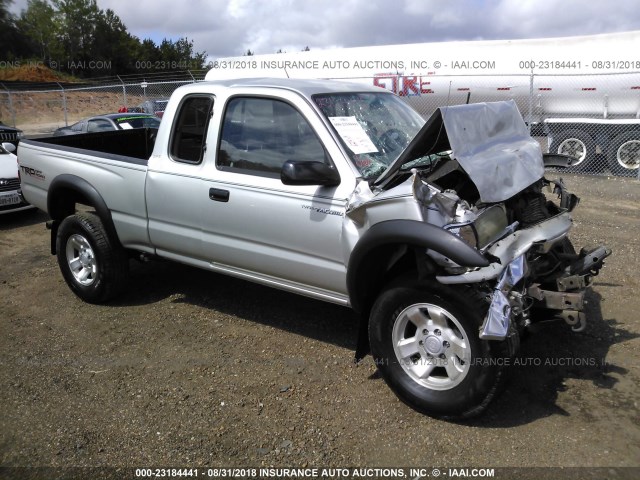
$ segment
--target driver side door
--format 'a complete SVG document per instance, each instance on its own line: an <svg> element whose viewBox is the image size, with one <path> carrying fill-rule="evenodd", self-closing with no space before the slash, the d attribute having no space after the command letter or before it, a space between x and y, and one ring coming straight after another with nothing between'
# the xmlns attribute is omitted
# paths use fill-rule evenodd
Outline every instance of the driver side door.
<svg viewBox="0 0 640 480"><path fill-rule="evenodd" d="M210 199L202 213L203 250L208 260L218 269L294 291L308 290L342 303L346 302L345 267L342 246L343 223L348 197L354 186L343 182L335 188L315 185L284 185L279 177L282 166L287 160L332 162L317 134L307 120L293 104L281 99L253 96L238 96L230 99L225 107L215 165L204 172L203 179Z"/></svg>

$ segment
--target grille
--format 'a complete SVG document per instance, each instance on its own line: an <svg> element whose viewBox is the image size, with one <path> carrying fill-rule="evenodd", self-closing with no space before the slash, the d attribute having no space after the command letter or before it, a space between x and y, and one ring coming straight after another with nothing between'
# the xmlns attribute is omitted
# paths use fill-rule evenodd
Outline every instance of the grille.
<svg viewBox="0 0 640 480"><path fill-rule="evenodd" d="M20 188L20 180L16 178L11 178L13 179L0 179L0 192L13 191L14 191Z"/></svg>
<svg viewBox="0 0 640 480"><path fill-rule="evenodd" d="M17 133L13 132L0 132L0 140L5 141L13 141L17 140Z"/></svg>

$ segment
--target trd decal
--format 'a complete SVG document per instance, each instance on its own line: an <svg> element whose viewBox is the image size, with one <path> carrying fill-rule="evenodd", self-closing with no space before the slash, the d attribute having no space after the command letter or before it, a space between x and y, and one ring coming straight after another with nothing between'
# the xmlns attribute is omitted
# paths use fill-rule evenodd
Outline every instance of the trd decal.
<svg viewBox="0 0 640 480"><path fill-rule="evenodd" d="M35 178L39 180L45 180L45 176L42 171L34 169L30 167L24 165L20 165L20 169L22 174Z"/></svg>

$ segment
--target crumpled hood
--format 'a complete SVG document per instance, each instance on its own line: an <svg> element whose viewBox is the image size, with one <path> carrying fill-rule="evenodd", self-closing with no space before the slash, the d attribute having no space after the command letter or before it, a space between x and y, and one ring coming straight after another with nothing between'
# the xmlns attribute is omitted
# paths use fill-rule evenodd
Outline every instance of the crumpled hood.
<svg viewBox="0 0 640 480"><path fill-rule="evenodd" d="M539 143L531 137L514 101L483 103L445 107L439 108L429 119L403 152L374 183L384 188L385 181L391 178L404 164L427 155L452 149L452 158L456 159L478 189L481 201L488 203L505 201L540 179L544 173L542 153Z"/></svg>

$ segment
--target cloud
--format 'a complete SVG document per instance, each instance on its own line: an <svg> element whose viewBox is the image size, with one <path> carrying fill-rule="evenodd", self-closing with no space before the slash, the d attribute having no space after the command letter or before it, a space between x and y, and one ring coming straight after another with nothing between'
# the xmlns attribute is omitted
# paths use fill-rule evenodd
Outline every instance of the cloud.
<svg viewBox="0 0 640 480"><path fill-rule="evenodd" d="M253 0L192 0L179 4L172 0L138 0L127 2L119 0L97 0L101 9L112 8L134 35L144 38L149 36L157 42L164 37L175 39L186 36L194 41L196 50L205 51L213 58L240 55L250 49L256 53L273 53L278 50L297 51L308 45L312 50L327 48L460 40L541 38L640 30L640 11L636 0L618 0L614 2L602 0L519 0L399 0L384 2L357 0L306 2L299 0L276 0L260 2ZM12 10L18 12L26 6L26 0L15 0Z"/></svg>
<svg viewBox="0 0 640 480"><path fill-rule="evenodd" d="M522 0L515 2L508 0L502 0L496 4L496 25L499 31L512 35L517 28L520 38L539 37L557 37L618 32L636 30L640 29L640 12L637 1L621 0L615 2L571 0L554 1Z"/></svg>

